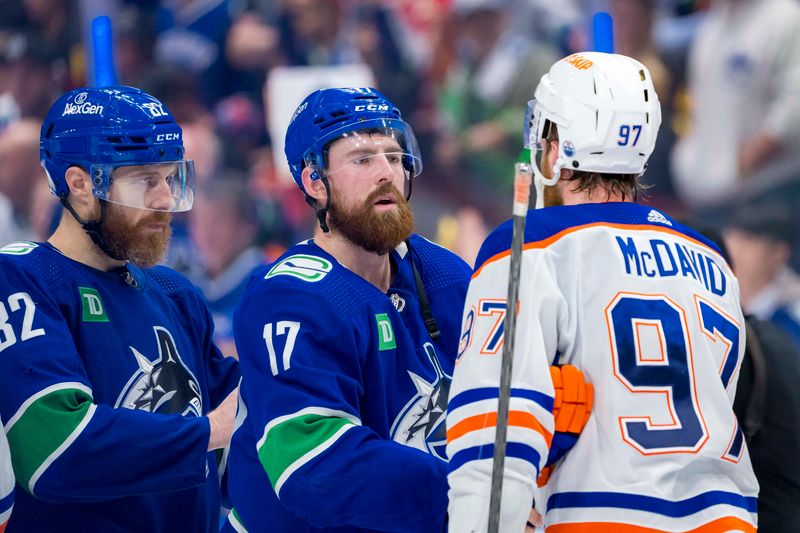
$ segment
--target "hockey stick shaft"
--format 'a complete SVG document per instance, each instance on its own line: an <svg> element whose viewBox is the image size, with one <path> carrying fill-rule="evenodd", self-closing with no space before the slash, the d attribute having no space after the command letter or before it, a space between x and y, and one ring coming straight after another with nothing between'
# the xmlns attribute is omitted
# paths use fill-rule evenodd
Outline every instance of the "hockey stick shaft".
<svg viewBox="0 0 800 533"><path fill-rule="evenodd" d="M504 334L499 393L490 500L488 533L498 533L499 528L504 466L507 437L507 426L509 409L515 334L520 277L522 246L524 239L525 222L529 204L530 190L533 172L530 163L517 163L515 167L513 212L512 219L512 240L510 252L510 265L506 314L504 320Z"/></svg>

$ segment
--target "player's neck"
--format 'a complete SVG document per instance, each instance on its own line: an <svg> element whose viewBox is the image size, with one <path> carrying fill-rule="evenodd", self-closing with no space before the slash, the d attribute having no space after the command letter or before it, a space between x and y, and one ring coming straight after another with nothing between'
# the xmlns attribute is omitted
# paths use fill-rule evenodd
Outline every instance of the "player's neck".
<svg viewBox="0 0 800 533"><path fill-rule="evenodd" d="M64 211L57 228L47 241L68 258L97 269L107 271L125 265L125 261L116 260L109 257L95 244L84 230L68 212Z"/></svg>
<svg viewBox="0 0 800 533"><path fill-rule="evenodd" d="M574 190L574 184L570 182L564 182L565 186L561 188L561 195L564 206L594 203L620 202L627 201L618 193L613 193L609 194L607 190L601 187L596 187L590 190L586 190L578 191Z"/></svg>
<svg viewBox="0 0 800 533"><path fill-rule="evenodd" d="M368 251L363 248L352 243L334 232L324 233L317 228L314 238L314 242L333 257L347 269L360 276L383 292L388 291L391 281L391 264L388 253L381 255Z"/></svg>

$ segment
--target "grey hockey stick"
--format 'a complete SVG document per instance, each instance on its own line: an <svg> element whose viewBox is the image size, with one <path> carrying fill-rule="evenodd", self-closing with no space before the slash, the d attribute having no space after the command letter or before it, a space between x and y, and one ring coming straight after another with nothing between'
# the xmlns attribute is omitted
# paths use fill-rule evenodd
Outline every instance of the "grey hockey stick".
<svg viewBox="0 0 800 533"><path fill-rule="evenodd" d="M510 266L506 313L504 321L504 335L494 450L488 528L488 533L499 533L500 512L507 434L514 345L520 277L521 258L526 218L528 208L533 171L530 163L515 163L514 198L512 216L512 240L510 252Z"/></svg>

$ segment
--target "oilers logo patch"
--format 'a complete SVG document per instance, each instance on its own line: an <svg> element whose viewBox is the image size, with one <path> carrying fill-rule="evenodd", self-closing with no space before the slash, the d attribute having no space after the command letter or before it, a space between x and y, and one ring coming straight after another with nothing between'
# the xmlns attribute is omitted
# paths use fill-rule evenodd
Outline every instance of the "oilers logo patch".
<svg viewBox="0 0 800 533"><path fill-rule="evenodd" d="M390 438L396 442L427 452L441 459L446 460L446 430L445 421L448 396L452 377L445 374L438 361L434 347L430 342L424 344L424 349L435 371L435 379L431 382L409 371L409 375L418 393L413 396L400 412L392 425L390 432Z"/></svg>
<svg viewBox="0 0 800 533"><path fill-rule="evenodd" d="M202 399L198 382L191 370L183 363L172 335L166 328L154 326L159 352L158 357L153 361L132 346L130 347L139 367L130 378L117 400L114 408L125 408L165 414L180 414L184 416L202 416Z"/></svg>

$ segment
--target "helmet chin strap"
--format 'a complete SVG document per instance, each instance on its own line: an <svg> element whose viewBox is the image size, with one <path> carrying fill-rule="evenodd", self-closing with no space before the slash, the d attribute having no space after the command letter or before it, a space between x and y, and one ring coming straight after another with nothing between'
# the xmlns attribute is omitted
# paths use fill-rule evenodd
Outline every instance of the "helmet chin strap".
<svg viewBox="0 0 800 533"><path fill-rule="evenodd" d="M540 209L544 207L544 186L555 186L560 178L560 173L565 164L564 160L559 157L555 162L552 168L552 178L546 178L542 173L535 160L532 161L532 165L534 173L534 182L536 194L536 198L535 209Z"/></svg>
<svg viewBox="0 0 800 533"><path fill-rule="evenodd" d="M109 257L116 260L125 260L125 257L120 257L115 253L111 251L103 234L102 223L105 217L107 206L106 199L98 198L100 205L100 215L98 219L90 221L81 218L70 204L66 196L60 198L61 203L65 208L81 226L86 233L97 246Z"/></svg>
<svg viewBox="0 0 800 533"><path fill-rule="evenodd" d="M309 204L314 211L316 215L321 229L324 233L328 233L330 230L327 224L326 217L327 219L327 213L331 205L331 196L329 183L325 175L321 175L319 178L326 190L326 203L325 207L318 207L316 200L304 192L306 202Z"/></svg>

